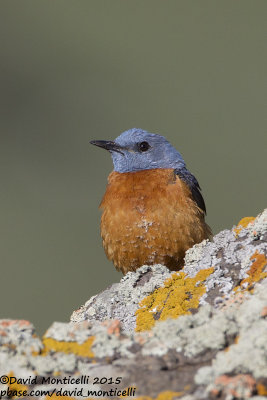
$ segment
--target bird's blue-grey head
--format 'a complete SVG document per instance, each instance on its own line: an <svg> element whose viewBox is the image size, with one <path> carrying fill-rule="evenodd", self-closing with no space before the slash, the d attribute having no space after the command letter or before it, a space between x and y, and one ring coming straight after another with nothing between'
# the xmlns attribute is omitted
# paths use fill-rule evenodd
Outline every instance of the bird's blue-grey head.
<svg viewBox="0 0 267 400"><path fill-rule="evenodd" d="M108 150L111 154L114 166L114 170L121 173L160 168L166 168L181 169L185 167L185 163L180 153L161 135L155 134L139 129L135 128L124 132L113 141L91 141L90 143Z"/></svg>

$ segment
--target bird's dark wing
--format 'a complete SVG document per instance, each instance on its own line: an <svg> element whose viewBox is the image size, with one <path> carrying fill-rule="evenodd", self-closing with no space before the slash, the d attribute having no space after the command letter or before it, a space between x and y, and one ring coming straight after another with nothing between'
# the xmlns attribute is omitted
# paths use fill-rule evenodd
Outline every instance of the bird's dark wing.
<svg viewBox="0 0 267 400"><path fill-rule="evenodd" d="M183 180L189 187L191 191L193 199L196 203L200 209L202 209L205 214L206 214L206 208L204 200L201 193L201 189L197 180L186 168L181 168L183 169L176 169L174 170L175 174L179 176L179 178Z"/></svg>

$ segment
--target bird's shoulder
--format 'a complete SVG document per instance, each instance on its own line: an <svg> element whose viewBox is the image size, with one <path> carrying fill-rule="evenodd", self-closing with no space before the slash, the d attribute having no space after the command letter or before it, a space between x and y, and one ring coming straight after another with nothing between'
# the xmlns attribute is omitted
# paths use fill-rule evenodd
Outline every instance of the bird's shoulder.
<svg viewBox="0 0 267 400"><path fill-rule="evenodd" d="M206 209L205 202L201 193L201 189L199 184L197 180L194 175L189 172L186 168L181 168L183 169L175 169L174 172L175 176L179 177L189 188L191 192L192 196L193 199L199 208L206 214Z"/></svg>

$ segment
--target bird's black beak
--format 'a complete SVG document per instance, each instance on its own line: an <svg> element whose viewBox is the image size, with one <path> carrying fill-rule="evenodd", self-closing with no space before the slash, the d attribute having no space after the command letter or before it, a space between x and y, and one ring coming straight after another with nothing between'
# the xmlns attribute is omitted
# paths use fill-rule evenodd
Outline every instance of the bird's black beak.
<svg viewBox="0 0 267 400"><path fill-rule="evenodd" d="M93 140L89 143L92 144L107 150L110 151L114 151L119 153L123 155L124 155L122 151L120 151L124 148L114 142L113 141L97 140Z"/></svg>

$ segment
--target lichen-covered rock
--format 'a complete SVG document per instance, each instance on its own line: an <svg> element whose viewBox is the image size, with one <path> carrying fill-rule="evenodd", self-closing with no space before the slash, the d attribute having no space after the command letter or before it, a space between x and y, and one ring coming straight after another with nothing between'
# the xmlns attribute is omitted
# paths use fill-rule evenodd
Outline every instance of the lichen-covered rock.
<svg viewBox="0 0 267 400"><path fill-rule="evenodd" d="M193 400L210 399L227 400L246 399L261 400L267 396L267 268L266 264L267 246L267 210L255 218L246 218L230 231L226 230L215 236L213 242L206 241L187 251L184 269L172 273L162 266L143 266L134 273L127 274L121 281L95 296L73 314L71 323L54 323L47 331L42 340L35 335L33 327L28 321L0 320L0 394L3 399L32 397L45 400L59 398L77 399L82 398L92 399L110 397L117 399L133 397L140 400Z"/></svg>
<svg viewBox="0 0 267 400"><path fill-rule="evenodd" d="M167 278L171 276L171 272L164 266L160 265L155 265L151 266L144 266L140 268L135 272L130 272L122 278L120 282L112 285L98 295L94 296L89 300L78 310L73 313L71 317L71 321L76 322L80 322L84 320L93 321L104 321L108 319L117 319L121 321L121 326L124 331L129 332L135 329L136 323L135 312L137 311L140 301L146 296L153 292L158 288L163 285Z"/></svg>
<svg viewBox="0 0 267 400"><path fill-rule="evenodd" d="M231 230L225 230L216 235L211 242L206 240L187 251L184 268L178 272L170 273L165 267L158 265L152 266L144 266L138 269L136 273L130 272L118 283L113 285L100 294L93 297L71 316L71 321L76 322L84 320L97 320L101 321L112 318L119 319L125 332L149 330L159 320L165 320L198 311L200 305L209 304L215 307L219 306L221 302L237 292L251 291L256 283L267 277L266 266L267 242L267 209L256 218L251 217L242 219L238 225Z"/></svg>

